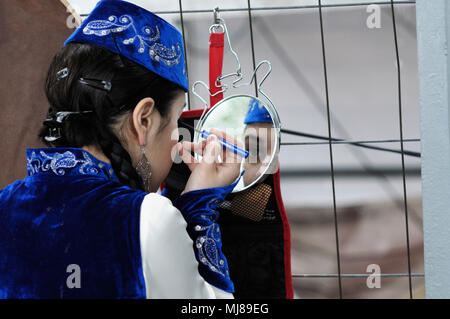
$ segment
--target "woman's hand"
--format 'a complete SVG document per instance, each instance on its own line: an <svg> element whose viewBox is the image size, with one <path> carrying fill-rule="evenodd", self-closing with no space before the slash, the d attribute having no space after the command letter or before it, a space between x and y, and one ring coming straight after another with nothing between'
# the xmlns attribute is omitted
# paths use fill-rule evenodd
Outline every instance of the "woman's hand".
<svg viewBox="0 0 450 319"><path fill-rule="evenodd" d="M183 193L195 190L225 186L229 185L234 182L239 175L242 158L223 147L218 140L217 136L243 148L243 143L219 130L215 129L209 130L212 134L205 140L199 143L184 142L177 145L179 154L181 158L191 170L191 174L189 178ZM195 160L191 153L191 151L203 156L200 161Z"/></svg>

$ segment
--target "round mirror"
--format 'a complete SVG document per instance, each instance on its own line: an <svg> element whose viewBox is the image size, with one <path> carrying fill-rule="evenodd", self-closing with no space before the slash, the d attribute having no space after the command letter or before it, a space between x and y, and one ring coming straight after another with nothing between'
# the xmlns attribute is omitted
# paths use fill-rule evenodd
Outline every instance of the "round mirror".
<svg viewBox="0 0 450 319"><path fill-rule="evenodd" d="M280 123L278 114L274 107L265 103L259 99L248 95L235 95L222 100L209 110L203 118L198 124L194 137L194 142L201 142L204 138L199 132L208 131L212 128L221 130L237 139L240 145L245 148L244 155L236 157L240 159L241 169L241 174L244 169L244 174L232 192L242 191L263 180L268 174L274 174L277 170L277 165L280 142ZM200 159L201 155L195 154L196 159Z"/></svg>

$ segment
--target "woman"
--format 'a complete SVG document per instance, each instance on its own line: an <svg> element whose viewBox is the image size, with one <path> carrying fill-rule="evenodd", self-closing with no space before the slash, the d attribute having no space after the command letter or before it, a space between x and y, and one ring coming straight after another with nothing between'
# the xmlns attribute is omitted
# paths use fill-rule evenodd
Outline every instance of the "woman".
<svg viewBox="0 0 450 319"><path fill-rule="evenodd" d="M47 148L27 149L27 177L11 184L0 191L0 298L231 298L234 287L229 274L226 258L222 253L216 208L239 181L239 163L223 159L234 155L225 153L214 135L200 145L187 142L177 143L177 121L185 105L185 93L188 89L181 34L167 22L138 6L120 0L102 0L55 56L49 68L45 87L50 109L39 136ZM183 194L173 202L155 192L172 166L173 154L178 153L192 171ZM203 152L203 160L197 163L189 152L199 147ZM216 135L228 139L222 132L215 130Z"/></svg>
<svg viewBox="0 0 450 319"><path fill-rule="evenodd" d="M255 98L250 101L249 109L244 120L245 127L244 130L244 134L245 148L249 151L249 155L243 164L245 170L245 174L243 177L243 183L245 186L249 185L259 178L260 175L265 174L272 174L276 172L278 160L276 158L271 161L275 142L275 131L273 121L271 116L264 105L259 103Z"/></svg>

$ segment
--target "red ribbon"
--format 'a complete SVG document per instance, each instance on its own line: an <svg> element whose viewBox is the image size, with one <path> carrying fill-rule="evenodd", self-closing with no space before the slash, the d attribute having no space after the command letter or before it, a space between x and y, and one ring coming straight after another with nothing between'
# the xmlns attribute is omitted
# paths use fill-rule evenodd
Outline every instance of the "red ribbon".
<svg viewBox="0 0 450 319"><path fill-rule="evenodd" d="M212 32L210 35L209 50L209 84L211 95L223 89L221 88L216 88L216 82L218 76L222 75L223 60L224 50L224 33L216 33ZM215 96L210 96L210 107L214 106L218 102L223 99L223 93L220 93ZM218 84L220 85L220 81Z"/></svg>

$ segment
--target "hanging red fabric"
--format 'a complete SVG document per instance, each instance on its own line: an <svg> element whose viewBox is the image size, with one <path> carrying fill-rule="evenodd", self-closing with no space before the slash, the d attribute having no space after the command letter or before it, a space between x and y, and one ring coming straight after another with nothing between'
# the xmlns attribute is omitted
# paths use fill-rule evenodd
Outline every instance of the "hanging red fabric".
<svg viewBox="0 0 450 319"><path fill-rule="evenodd" d="M222 89L216 87L216 81L218 77L222 74L223 61L224 51L224 33L216 33L212 32L210 35L209 48L209 86L212 95ZM215 96L210 96L210 107L214 106L218 102L223 99L223 93L220 93Z"/></svg>
<svg viewBox="0 0 450 319"><path fill-rule="evenodd" d="M278 162L278 168L276 173L267 178L266 183L273 186L269 209L280 216L280 220L270 225L275 227L279 233L282 228L282 236L271 237L267 245L263 248L270 256L274 256L271 263L270 271L277 270L266 277L266 273L262 271L258 254L252 254L252 246L261 249L258 232L254 232L254 236L247 233L253 234L252 230L255 224L248 224L248 228L241 232L242 224L237 232L235 227L241 222L223 219L220 228L227 238L226 246L230 249L246 249L245 256L249 256L248 260L244 262L245 267L236 268L235 281L238 296L253 297L261 296L283 298L294 298L291 265L291 235L289 223L282 199L280 187L280 171ZM222 74L224 51L224 33L212 33L210 34L209 51L209 87L212 95L222 89L216 87L216 79ZM180 175L187 181L189 176L189 169L183 164L177 164L172 167L171 172L166 180L168 197L173 196L174 200L184 187L179 185ZM180 121L192 124L203 114L203 107L183 112ZM218 102L223 99L223 93L210 98L210 108ZM228 261L239 266L239 254L230 255ZM250 241L247 249L240 244L243 240ZM248 277L249 272L262 273ZM272 279L262 282L258 277ZM273 273L279 274L274 277ZM280 285L283 281L285 286Z"/></svg>

